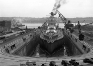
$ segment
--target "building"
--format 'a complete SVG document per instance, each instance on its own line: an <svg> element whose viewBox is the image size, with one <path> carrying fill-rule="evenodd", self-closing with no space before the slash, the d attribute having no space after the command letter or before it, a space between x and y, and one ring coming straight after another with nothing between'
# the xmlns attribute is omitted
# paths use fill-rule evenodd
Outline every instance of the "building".
<svg viewBox="0 0 93 66"><path fill-rule="evenodd" d="M4 32L11 31L11 28L17 28L25 26L23 25L22 24L22 20L20 19L14 18L11 20L4 20L0 21L0 32Z"/></svg>
<svg viewBox="0 0 93 66"><path fill-rule="evenodd" d="M11 21L2 20L4 21L0 21L0 26L2 27L11 28Z"/></svg>
<svg viewBox="0 0 93 66"><path fill-rule="evenodd" d="M2 32L6 31L9 31L11 27L11 21L3 20L4 21L0 21L0 32L4 31Z"/></svg>

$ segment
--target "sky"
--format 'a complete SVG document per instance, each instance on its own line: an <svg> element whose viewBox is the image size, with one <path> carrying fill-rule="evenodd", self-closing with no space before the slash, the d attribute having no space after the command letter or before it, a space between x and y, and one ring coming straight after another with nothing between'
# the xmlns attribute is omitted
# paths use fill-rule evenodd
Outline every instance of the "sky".
<svg viewBox="0 0 93 66"><path fill-rule="evenodd" d="M47 17L52 10L54 6L55 2L55 0L0 0L0 17L34 17L38 18L41 17L39 18L43 17ZM64 4L63 3L59 9L58 9L64 16L68 18L83 17L93 17L93 0L66 0Z"/></svg>

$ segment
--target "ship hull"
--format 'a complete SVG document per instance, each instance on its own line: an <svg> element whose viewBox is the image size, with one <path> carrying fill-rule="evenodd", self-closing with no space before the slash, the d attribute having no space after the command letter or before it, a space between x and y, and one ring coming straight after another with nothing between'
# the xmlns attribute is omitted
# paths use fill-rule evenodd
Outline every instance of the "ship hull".
<svg viewBox="0 0 93 66"><path fill-rule="evenodd" d="M40 47L47 52L47 53L52 54L61 48L64 44L64 38L60 38L62 39L57 40L52 43L50 42L49 44L46 40L40 39Z"/></svg>

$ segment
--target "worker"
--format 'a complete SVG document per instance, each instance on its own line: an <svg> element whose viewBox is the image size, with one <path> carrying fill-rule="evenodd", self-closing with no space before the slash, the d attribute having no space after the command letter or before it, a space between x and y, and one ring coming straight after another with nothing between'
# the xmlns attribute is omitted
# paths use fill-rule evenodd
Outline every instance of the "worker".
<svg viewBox="0 0 93 66"><path fill-rule="evenodd" d="M79 36L79 40L83 41L84 40L84 36L80 31Z"/></svg>
<svg viewBox="0 0 93 66"><path fill-rule="evenodd" d="M78 25L78 30L81 35L81 26L79 21L78 20L78 24L77 27Z"/></svg>

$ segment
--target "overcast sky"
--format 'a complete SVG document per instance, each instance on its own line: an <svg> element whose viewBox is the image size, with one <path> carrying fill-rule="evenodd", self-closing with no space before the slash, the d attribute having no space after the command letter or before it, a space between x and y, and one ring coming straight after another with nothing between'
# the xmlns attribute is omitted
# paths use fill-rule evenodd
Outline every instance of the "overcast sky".
<svg viewBox="0 0 93 66"><path fill-rule="evenodd" d="M50 15L49 14L52 10L55 3L55 0L0 0L0 17L46 17L46 15ZM67 0L65 4L62 4L60 8L59 9L59 10L64 16L68 18L69 17L73 18L74 17L93 17L93 0Z"/></svg>

